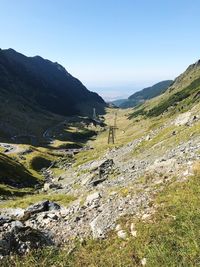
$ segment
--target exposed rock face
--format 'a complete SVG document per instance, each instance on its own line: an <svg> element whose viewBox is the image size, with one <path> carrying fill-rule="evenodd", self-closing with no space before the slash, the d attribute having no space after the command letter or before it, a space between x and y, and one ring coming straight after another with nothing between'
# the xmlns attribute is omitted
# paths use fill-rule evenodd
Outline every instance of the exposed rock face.
<svg viewBox="0 0 200 267"><path fill-rule="evenodd" d="M114 165L114 161L112 159L108 159L106 160L98 166L95 170L97 170L97 175L94 176L89 182L90 185L95 186L96 186L104 181L108 178L108 174L109 174Z"/></svg>

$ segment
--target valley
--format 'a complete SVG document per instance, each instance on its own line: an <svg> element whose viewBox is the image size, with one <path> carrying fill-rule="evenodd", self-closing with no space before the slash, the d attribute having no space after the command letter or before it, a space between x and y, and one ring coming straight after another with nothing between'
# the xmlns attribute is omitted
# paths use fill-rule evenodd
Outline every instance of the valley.
<svg viewBox="0 0 200 267"><path fill-rule="evenodd" d="M99 114L99 120L86 116L75 115L61 116L60 120L40 130L40 141L36 144L15 142L7 136L6 143L2 140L0 150L0 185L1 201L0 232L1 236L0 247L2 266L20 266L20 262L23 258L23 266L37 266L38 259L42 262L41 266L161 266L195 266L199 265L199 208L200 146L200 115L199 88L200 66L199 61L192 65L172 83L164 93L134 108L124 109L106 107L103 115ZM113 143L108 143L108 129L116 124Z"/></svg>

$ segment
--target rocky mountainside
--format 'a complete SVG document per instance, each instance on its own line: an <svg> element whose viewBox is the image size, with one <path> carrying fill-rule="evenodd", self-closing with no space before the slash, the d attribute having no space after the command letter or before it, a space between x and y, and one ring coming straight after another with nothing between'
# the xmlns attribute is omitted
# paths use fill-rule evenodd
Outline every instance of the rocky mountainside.
<svg viewBox="0 0 200 267"><path fill-rule="evenodd" d="M54 167L57 161L41 170L45 176L43 187L38 188L35 195L2 202L1 206L0 229L0 251L4 263L12 266L13 262L20 261L21 257L11 258L5 258L12 252L23 255L31 250L49 246L54 249L38 253L44 262L48 252L48 262L55 265L58 258L64 264L70 266L143 266L198 266L200 249L199 240L199 198L200 188L199 184L200 170L200 105L198 98L200 83L200 63L192 64L181 76L180 75L163 95L150 100L137 109L129 110L117 109L117 129L115 133L115 144L107 144L108 133L105 129L98 134L95 140L91 140L86 144L91 148L72 155L69 160L65 159L63 172L55 172ZM116 115L116 109L110 109L105 116L106 123L111 124ZM24 258L27 266L34 259L38 259L38 254L29 254ZM160 113L161 106L167 108ZM66 152L62 151L64 158Z"/></svg>
<svg viewBox="0 0 200 267"><path fill-rule="evenodd" d="M154 85L143 89L137 92L132 95L125 101L124 101L120 104L119 105L120 108L127 108L134 107L145 102L147 100L155 97L165 92L167 89L173 82L172 80L166 80L155 84Z"/></svg>
<svg viewBox="0 0 200 267"><path fill-rule="evenodd" d="M89 91L81 82L66 71L64 67L57 63L54 63L39 56L31 57L27 57L11 49L7 50L0 50L0 83L1 119L0 126L1 136L14 135L27 131L32 134L48 121L58 120L62 119L61 116L82 115L92 115L93 109L95 107L99 115L104 113L105 103L103 99L97 94ZM37 124L39 120L41 124L39 128Z"/></svg>

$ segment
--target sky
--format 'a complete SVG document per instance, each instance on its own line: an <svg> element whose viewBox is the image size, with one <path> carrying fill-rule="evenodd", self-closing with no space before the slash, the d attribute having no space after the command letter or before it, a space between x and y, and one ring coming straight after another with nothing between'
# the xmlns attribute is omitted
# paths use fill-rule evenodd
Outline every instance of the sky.
<svg viewBox="0 0 200 267"><path fill-rule="evenodd" d="M88 89L97 92L107 100L125 98L136 91L165 79L173 79L186 69L188 65L200 59L200 36L199 32L200 26L200 0L194 0L67 0L0 0L0 49L12 48L28 56L38 55L61 64L74 76L81 80Z"/></svg>

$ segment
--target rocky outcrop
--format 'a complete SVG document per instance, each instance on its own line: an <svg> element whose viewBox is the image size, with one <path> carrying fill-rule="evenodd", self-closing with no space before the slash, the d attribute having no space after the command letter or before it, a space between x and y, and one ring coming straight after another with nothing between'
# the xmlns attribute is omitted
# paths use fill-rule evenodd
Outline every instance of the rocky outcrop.
<svg viewBox="0 0 200 267"><path fill-rule="evenodd" d="M50 237L46 234L41 231L34 229L30 227L25 227L19 223L18 224L18 225L13 227L11 231L4 234L1 240L0 241L0 256L4 256L9 254L11 253L24 254L28 252L33 249L36 249L41 248L45 246L50 246L54 245Z"/></svg>

